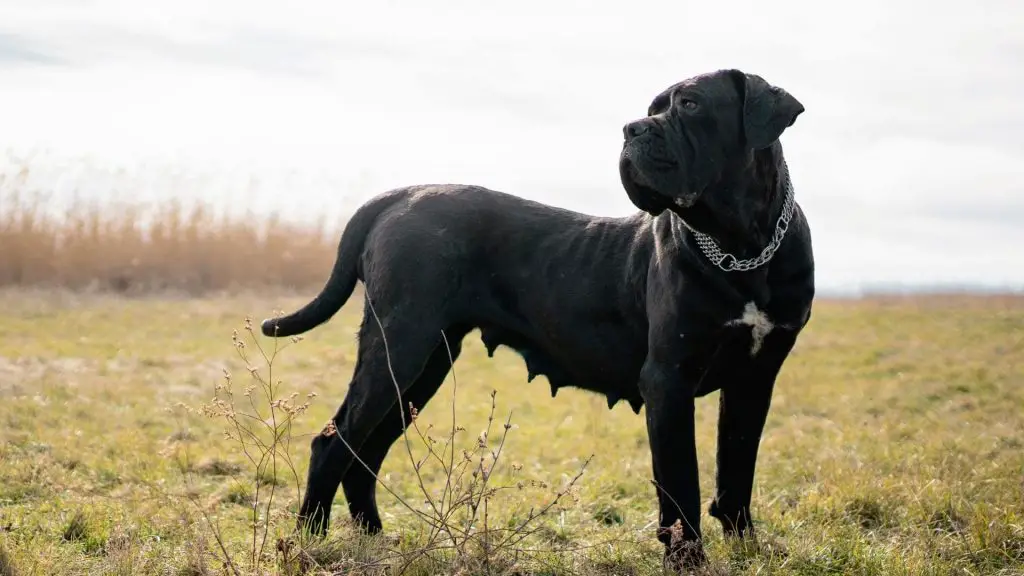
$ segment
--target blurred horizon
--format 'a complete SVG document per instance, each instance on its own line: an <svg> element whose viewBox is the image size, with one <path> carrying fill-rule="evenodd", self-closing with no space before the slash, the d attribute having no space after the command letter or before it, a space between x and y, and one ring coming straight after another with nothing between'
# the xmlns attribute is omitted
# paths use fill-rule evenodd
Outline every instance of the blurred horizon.
<svg viewBox="0 0 1024 576"><path fill-rule="evenodd" d="M824 294L934 290L1024 292L1024 152L1024 111L1019 104L1024 93L1024 7L1005 0L969 4L868 1L852 6L783 2L661 2L486 5L461 0L427 5L399 0L349 6L317 1L289 7L268 2L128 1L0 0L0 187L42 192L56 211L76 198L102 204L199 200L219 210L248 211L307 223L323 217L331 228L370 196L396 186L432 182L476 184L593 215L621 216L635 211L619 184L616 164L623 124L643 114L651 96L682 78L720 68L740 68L787 89L807 110L782 137L798 200L811 221L820 290Z"/></svg>

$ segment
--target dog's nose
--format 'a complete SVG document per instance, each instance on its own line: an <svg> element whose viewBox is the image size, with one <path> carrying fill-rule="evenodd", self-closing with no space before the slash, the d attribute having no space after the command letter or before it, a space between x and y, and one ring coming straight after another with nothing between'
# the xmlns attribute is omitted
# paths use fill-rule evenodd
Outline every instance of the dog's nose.
<svg viewBox="0 0 1024 576"><path fill-rule="evenodd" d="M639 121L626 124L623 129L624 138L627 140L641 135L645 133L650 129L646 122Z"/></svg>

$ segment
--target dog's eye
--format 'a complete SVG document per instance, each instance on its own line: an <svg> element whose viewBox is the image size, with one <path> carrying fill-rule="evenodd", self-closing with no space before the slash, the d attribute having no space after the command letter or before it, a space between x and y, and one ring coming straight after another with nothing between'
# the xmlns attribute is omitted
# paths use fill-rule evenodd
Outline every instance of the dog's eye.
<svg viewBox="0 0 1024 576"><path fill-rule="evenodd" d="M696 110L698 106L697 102L689 99L680 99L680 104L683 109L691 111Z"/></svg>

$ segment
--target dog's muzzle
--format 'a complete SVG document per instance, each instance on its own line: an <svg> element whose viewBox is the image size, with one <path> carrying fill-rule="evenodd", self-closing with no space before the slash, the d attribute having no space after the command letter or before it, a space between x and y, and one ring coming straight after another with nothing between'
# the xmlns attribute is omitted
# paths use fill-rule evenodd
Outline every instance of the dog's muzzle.
<svg viewBox="0 0 1024 576"><path fill-rule="evenodd" d="M630 142L632 139L647 133L650 129L650 122L646 119L641 119L636 121L628 123L623 126L623 135L626 143Z"/></svg>
<svg viewBox="0 0 1024 576"><path fill-rule="evenodd" d="M686 194L679 190L679 194L666 193L666 191L680 189L680 166L677 158L673 157L666 148L665 136L658 133L659 128L652 118L645 117L626 124L622 127L624 141L620 161L620 172L627 186L632 187L635 194L645 196L663 209L669 207L688 208L694 206L700 194Z"/></svg>

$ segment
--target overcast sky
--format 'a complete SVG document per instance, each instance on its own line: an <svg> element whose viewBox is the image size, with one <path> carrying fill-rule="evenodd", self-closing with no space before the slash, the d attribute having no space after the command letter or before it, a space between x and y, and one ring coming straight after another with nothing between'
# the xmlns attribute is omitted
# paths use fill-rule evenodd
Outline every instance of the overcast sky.
<svg viewBox="0 0 1024 576"><path fill-rule="evenodd" d="M58 201L74 193L106 199L198 198L258 211L280 209L296 218L325 213L340 219L354 204L390 187L423 182L474 183L592 214L624 215L635 211L618 183L617 166L622 124L643 114L651 98L668 85L701 72L734 67L761 75L799 98L807 110L782 137L799 201L811 219L820 286L826 290L852 290L879 283L1024 287L1024 5L1012 0L825 3L797 0L726 2L675 0L638 2L525 0L504 3L475 1L271 2L260 0L0 0L0 141L2 173L29 165L33 186L55 191Z"/></svg>

